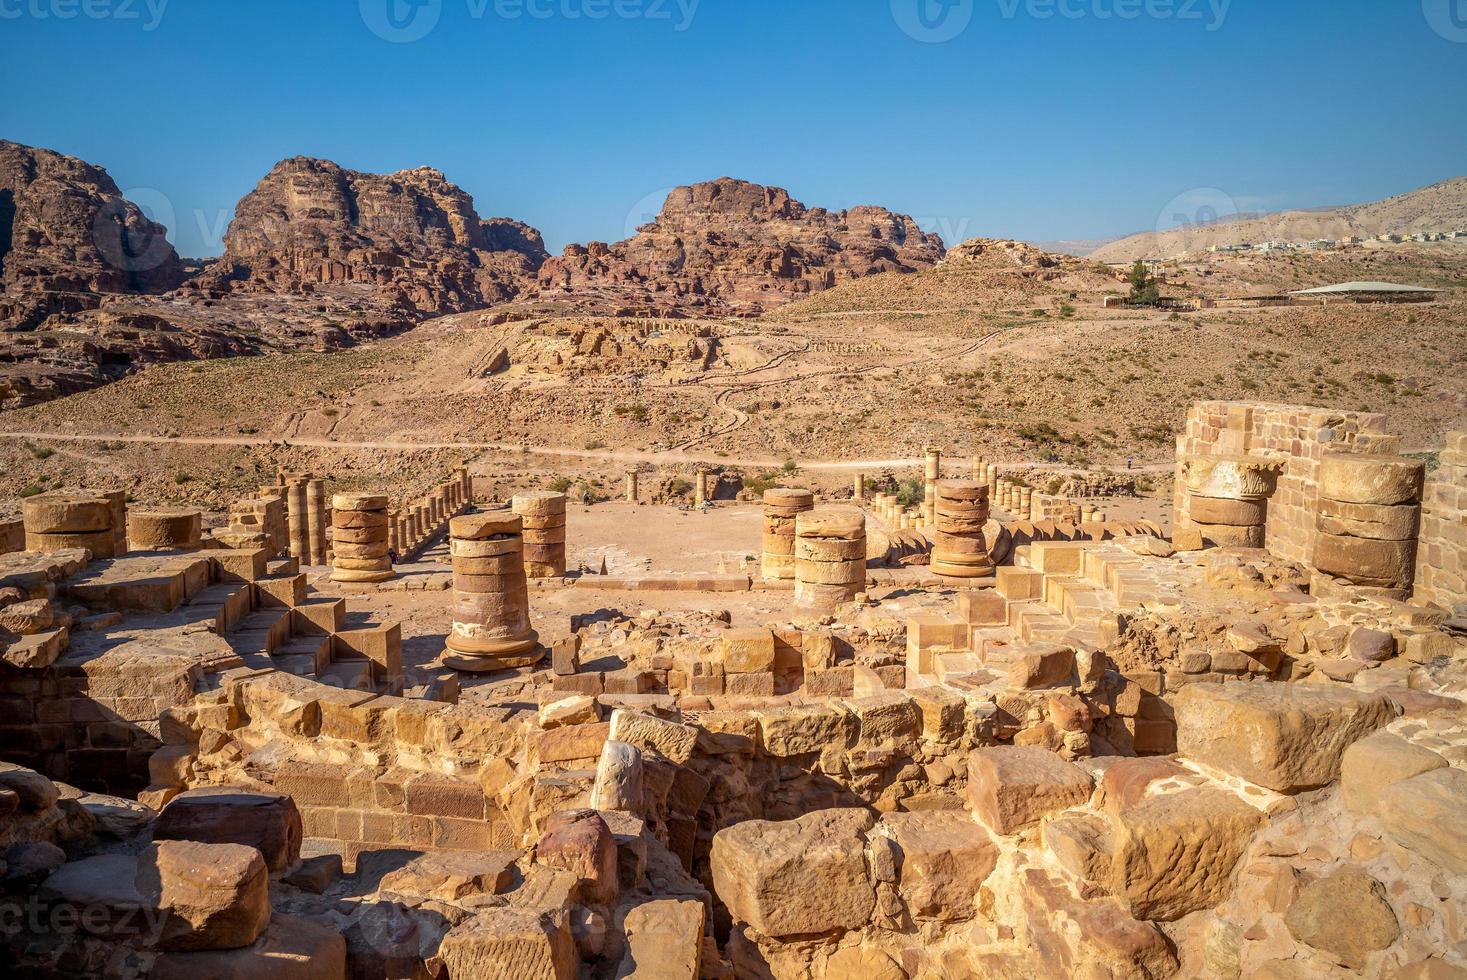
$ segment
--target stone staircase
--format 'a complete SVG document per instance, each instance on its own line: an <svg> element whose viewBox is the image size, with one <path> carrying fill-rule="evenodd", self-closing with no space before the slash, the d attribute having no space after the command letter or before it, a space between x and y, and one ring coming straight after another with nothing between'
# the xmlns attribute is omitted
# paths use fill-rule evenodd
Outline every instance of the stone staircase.
<svg viewBox="0 0 1467 980"><path fill-rule="evenodd" d="M348 624L344 599L312 594L295 558L270 561L266 549L214 549L183 554L137 556L101 563L67 588L72 598L87 605L135 614L156 613L158 626L202 623L223 639L238 661L249 668L268 668L314 678L343 689L398 695L402 689L401 634L398 624Z"/></svg>
<svg viewBox="0 0 1467 980"><path fill-rule="evenodd" d="M927 610L910 617L907 623L908 686L957 683L958 679L1005 673L1014 656L1039 644L1059 644L1092 651L1102 644L1102 623L1117 612L1137 611L1147 604L1171 604L1183 583L1174 566L1110 540L1035 542L1015 549L1013 565L996 569L995 588L962 593L956 611Z"/></svg>

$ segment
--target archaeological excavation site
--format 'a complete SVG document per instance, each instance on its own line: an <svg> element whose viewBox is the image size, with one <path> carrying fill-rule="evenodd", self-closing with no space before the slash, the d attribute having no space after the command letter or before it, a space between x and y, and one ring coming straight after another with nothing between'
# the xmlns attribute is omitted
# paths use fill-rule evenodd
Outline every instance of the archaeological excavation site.
<svg viewBox="0 0 1467 980"><path fill-rule="evenodd" d="M140 505L105 487L28 495L5 530L0 566L0 831L7 975L196 978L873 978L1460 977L1467 889L1467 432L1451 433L1430 474L1376 415L1268 403L1197 402L1176 441L1171 527L1109 513L1111 501L1036 492L1018 467L928 447L907 500L854 466L839 485L750 489L707 467L692 471L691 508L656 503L638 466L610 499L591 505L545 489L493 496L470 465L447 467L420 498L335 488L332 473L281 472L221 513ZM721 566L694 572L567 560L594 551L592 521L627 541L709 535Z"/></svg>
<svg viewBox="0 0 1467 980"><path fill-rule="evenodd" d="M1467 980L1467 127L1467 0L874 0L179 0L0 0L0 980Z"/></svg>

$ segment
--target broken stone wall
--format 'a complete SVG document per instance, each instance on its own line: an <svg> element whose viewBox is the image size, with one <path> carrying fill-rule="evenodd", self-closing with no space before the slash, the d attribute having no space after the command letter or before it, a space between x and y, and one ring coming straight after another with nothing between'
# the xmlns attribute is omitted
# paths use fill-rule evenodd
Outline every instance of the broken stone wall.
<svg viewBox="0 0 1467 980"><path fill-rule="evenodd" d="M1355 412L1268 403L1207 401L1193 403L1177 443L1173 527L1183 527L1188 519L1188 502L1182 464L1189 457L1252 455L1283 460L1286 466L1268 503L1266 547L1274 556L1312 565L1318 492L1317 472L1321 457L1331 451L1393 452L1399 439L1384 432L1385 417L1378 413Z"/></svg>
<svg viewBox="0 0 1467 980"><path fill-rule="evenodd" d="M1450 608L1467 596L1467 431L1447 433L1446 447L1439 457L1437 469L1428 475L1423 499L1414 590L1416 595Z"/></svg>

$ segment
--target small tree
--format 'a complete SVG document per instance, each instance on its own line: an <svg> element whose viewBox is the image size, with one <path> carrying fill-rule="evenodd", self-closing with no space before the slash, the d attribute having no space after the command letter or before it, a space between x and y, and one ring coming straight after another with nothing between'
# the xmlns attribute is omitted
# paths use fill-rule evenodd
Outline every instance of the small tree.
<svg viewBox="0 0 1467 980"><path fill-rule="evenodd" d="M1131 288L1129 303L1133 305L1155 306L1159 301L1159 290L1156 280L1150 273L1144 261L1138 258L1133 264L1129 277Z"/></svg>

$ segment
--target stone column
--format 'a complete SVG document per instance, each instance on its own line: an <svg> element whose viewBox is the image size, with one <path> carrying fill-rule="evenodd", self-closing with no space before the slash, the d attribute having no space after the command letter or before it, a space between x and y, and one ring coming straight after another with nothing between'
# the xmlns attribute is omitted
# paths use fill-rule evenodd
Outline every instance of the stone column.
<svg viewBox="0 0 1467 980"><path fill-rule="evenodd" d="M700 469L695 471L694 486L694 506L701 506L704 502L706 498L706 484L705 480L706 474L704 470Z"/></svg>
<svg viewBox="0 0 1467 980"><path fill-rule="evenodd" d="M983 528L991 516L987 485L979 481L944 480L937 484L937 522L934 530L931 569L935 574L964 578L982 577L994 573Z"/></svg>
<svg viewBox="0 0 1467 980"><path fill-rule="evenodd" d="M566 571L566 496L562 493L547 491L532 491L513 496L511 510L521 517L525 571L528 578L550 578L564 576Z"/></svg>
<svg viewBox="0 0 1467 980"><path fill-rule="evenodd" d="M1020 521L1032 521L1033 499L1033 489L1029 487L1016 487L1018 498L1016 510Z"/></svg>
<svg viewBox="0 0 1467 980"><path fill-rule="evenodd" d="M388 553L388 497L381 495L351 493L334 495L331 500L333 535L333 581L365 583L387 581L395 576Z"/></svg>
<svg viewBox="0 0 1467 980"><path fill-rule="evenodd" d="M450 523L450 552L453 569L454 593L453 619L443 663L462 671L481 672L530 666L542 657L536 632L531 628L523 543L523 526L521 516L505 511L457 516Z"/></svg>
<svg viewBox="0 0 1467 980"><path fill-rule="evenodd" d="M985 479L990 491L990 501L992 502L997 496L998 473L997 466L991 463L985 466Z"/></svg>
<svg viewBox="0 0 1467 980"><path fill-rule="evenodd" d="M286 486L288 527L290 540L290 553L303 566L310 565L310 538L307 511L307 480L302 477L291 477Z"/></svg>
<svg viewBox="0 0 1467 980"><path fill-rule="evenodd" d="M626 473L626 501L634 503L639 503L639 472L635 469L629 469Z"/></svg>
<svg viewBox="0 0 1467 980"><path fill-rule="evenodd" d="M1314 565L1321 572L1341 578L1361 587L1386 590L1386 598L1403 598L1414 583L1424 481L1424 462L1409 457L1333 453L1324 455L1319 468L1319 497L1316 511Z"/></svg>
<svg viewBox="0 0 1467 980"><path fill-rule="evenodd" d="M327 550L327 541L326 526L328 519L324 480L312 479L307 482L307 516L309 540L308 544L311 566L325 565Z"/></svg>
<svg viewBox="0 0 1467 980"><path fill-rule="evenodd" d="M1278 464L1271 461L1221 457L1194 457L1183 462L1186 488L1186 521L1178 521L1178 528L1196 529L1203 543L1219 546L1262 548L1265 544L1268 501L1276 487Z"/></svg>
<svg viewBox="0 0 1467 980"><path fill-rule="evenodd" d="M128 515L127 535L130 547L146 551L173 551L198 549L201 537L201 512L193 509L173 508L133 508Z"/></svg>
<svg viewBox="0 0 1467 980"><path fill-rule="evenodd" d="M814 496L810 490L787 488L771 488L763 494L763 528L761 572L765 579L793 579L795 575L794 540L796 519L799 514L811 511L814 507Z"/></svg>
<svg viewBox="0 0 1467 980"><path fill-rule="evenodd" d="M400 534L400 517L399 512L394 510L388 512L388 541L389 551L398 555L402 554Z"/></svg>
<svg viewBox="0 0 1467 980"><path fill-rule="evenodd" d="M865 516L861 509L846 507L830 507L803 512L795 518L795 607L808 612L829 612L864 591L866 583L866 549Z"/></svg>
<svg viewBox="0 0 1467 980"><path fill-rule="evenodd" d="M107 498L111 507L113 523L112 527L114 538L114 554L119 557L126 555L128 551L128 519L127 512L126 491L118 490L104 492L103 496Z"/></svg>
<svg viewBox="0 0 1467 980"><path fill-rule="evenodd" d="M54 492L25 498L21 502L26 551L49 553L63 550L85 548L91 552L93 559L107 559L116 557L115 504L109 495L74 495Z"/></svg>
<svg viewBox="0 0 1467 980"><path fill-rule="evenodd" d="M864 486L865 478L864 473L857 471L853 477L853 500L857 502L863 501L865 495Z"/></svg>

